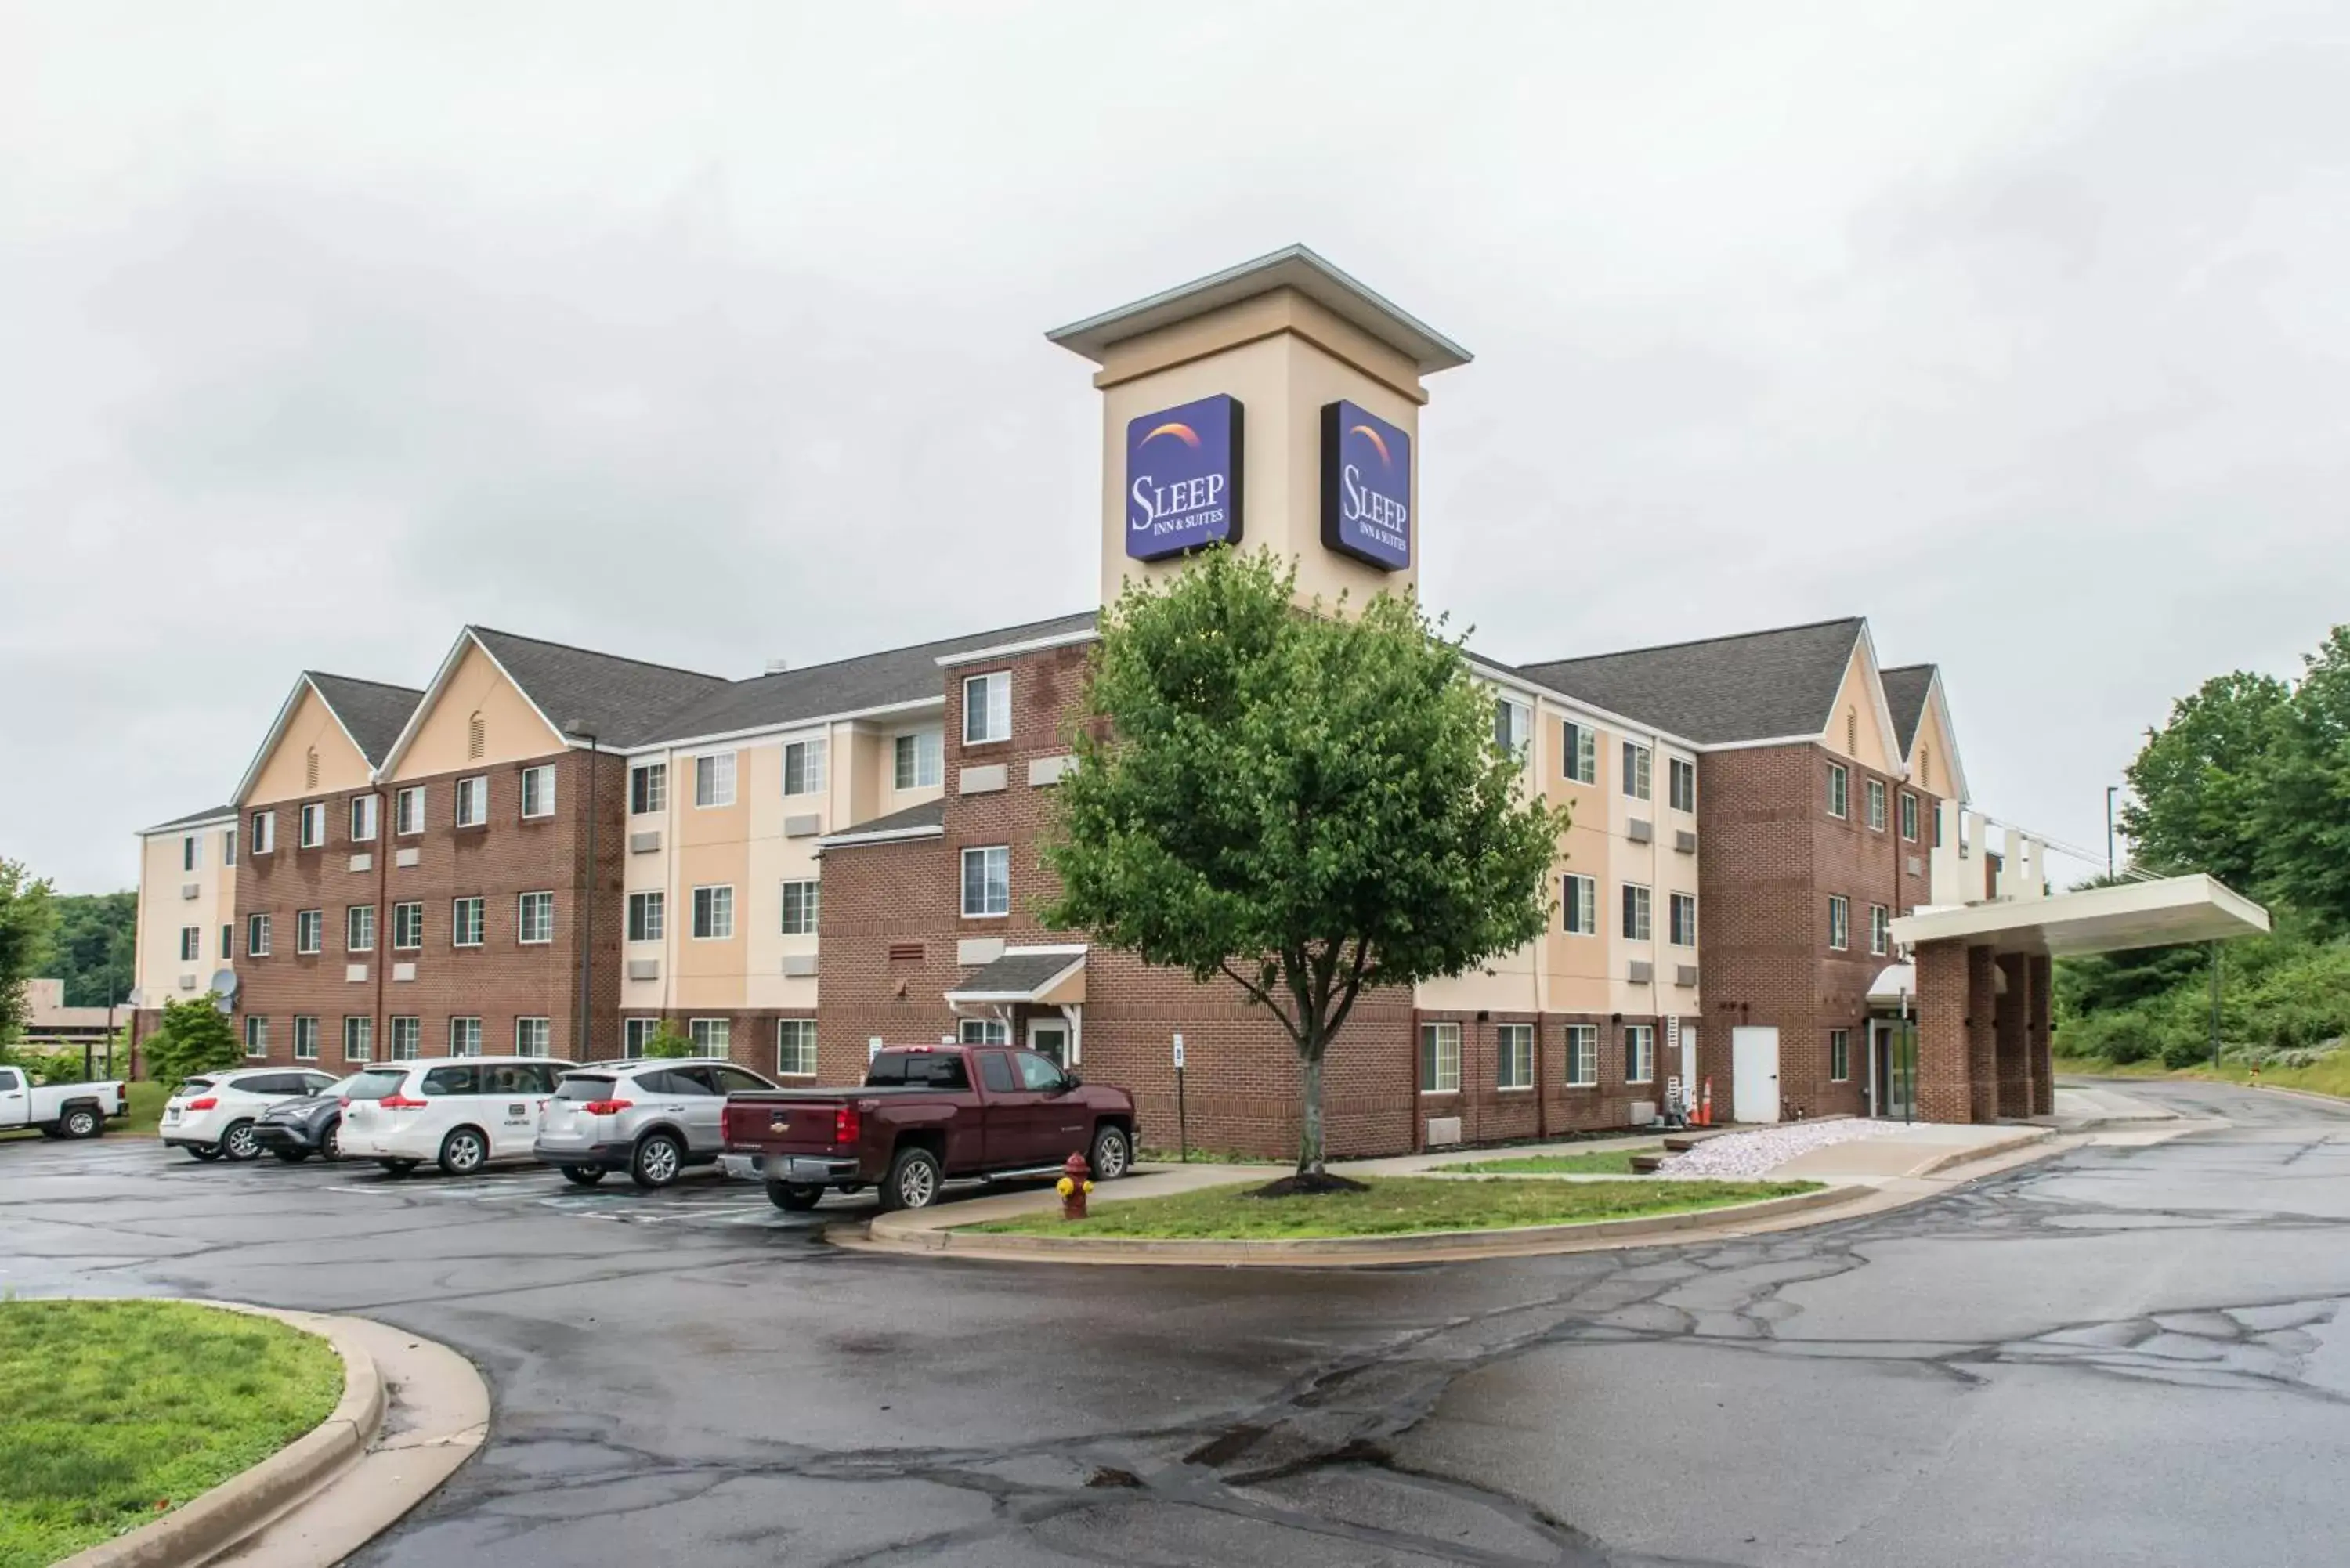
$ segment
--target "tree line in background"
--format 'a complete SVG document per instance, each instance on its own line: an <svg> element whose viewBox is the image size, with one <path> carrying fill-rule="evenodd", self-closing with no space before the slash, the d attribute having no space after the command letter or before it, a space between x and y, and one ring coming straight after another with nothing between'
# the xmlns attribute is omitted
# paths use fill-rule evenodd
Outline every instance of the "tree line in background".
<svg viewBox="0 0 2350 1568"><path fill-rule="evenodd" d="M2126 774L2132 797L2119 817L2137 867L2165 875L2203 871L2268 905L2272 933L2224 945L2220 1033L2229 1054L2251 1064L2305 1067L2331 1053L2350 1032L2350 625L2334 628L2293 682L2241 670L2218 677L2173 704L2168 723L2152 732ZM2062 1054L2127 1063L2158 1058L2173 1067L2203 1061L2210 1052L2210 951L2194 946L2070 960L2059 967L2057 1048Z"/></svg>
<svg viewBox="0 0 2350 1568"><path fill-rule="evenodd" d="M84 1060L79 1051L58 1054L28 1050L22 1039L28 1010L27 981L53 977L63 981L65 1006L100 1006L123 1001L132 982L137 896L130 892L80 896L57 895L47 881L34 877L23 863L0 857L0 1058L23 1066L37 1081L68 1082L83 1076Z"/></svg>

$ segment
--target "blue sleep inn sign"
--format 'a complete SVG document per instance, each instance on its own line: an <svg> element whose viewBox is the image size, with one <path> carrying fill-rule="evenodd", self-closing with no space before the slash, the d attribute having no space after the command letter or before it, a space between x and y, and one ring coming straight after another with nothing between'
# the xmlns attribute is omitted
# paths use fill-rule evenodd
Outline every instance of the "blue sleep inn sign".
<svg viewBox="0 0 2350 1568"><path fill-rule="evenodd" d="M1408 569L1411 563L1412 450L1409 433L1349 400L1326 403L1321 410L1322 540L1326 547L1387 571Z"/></svg>
<svg viewBox="0 0 2350 1568"><path fill-rule="evenodd" d="M1126 554L1131 558L1149 562L1219 544L1239 545L1242 537L1243 405L1230 394L1220 394L1139 416L1128 423L1126 442L1127 503Z"/></svg>

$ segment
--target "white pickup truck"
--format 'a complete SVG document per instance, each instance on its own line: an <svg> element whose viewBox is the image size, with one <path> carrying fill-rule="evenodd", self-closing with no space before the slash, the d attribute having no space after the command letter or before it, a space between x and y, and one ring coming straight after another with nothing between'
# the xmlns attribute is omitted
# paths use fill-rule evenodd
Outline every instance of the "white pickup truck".
<svg viewBox="0 0 2350 1568"><path fill-rule="evenodd" d="M99 1137L104 1130L107 1119L128 1114L127 1092L122 1081L44 1085L32 1084L22 1068L0 1064L0 1131L34 1127L51 1137L81 1138Z"/></svg>

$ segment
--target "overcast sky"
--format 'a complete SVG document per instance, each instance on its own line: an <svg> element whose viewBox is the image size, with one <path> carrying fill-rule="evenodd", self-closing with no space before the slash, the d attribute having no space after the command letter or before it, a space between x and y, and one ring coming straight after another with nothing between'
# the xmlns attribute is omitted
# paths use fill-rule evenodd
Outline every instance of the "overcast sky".
<svg viewBox="0 0 2350 1568"><path fill-rule="evenodd" d="M1865 612L1887 662L1940 661L1977 804L2035 828L2101 846L2104 791L2174 695L2237 665L2286 672L2350 607L2350 25L2344 6L2251 4L1430 5L549 4L0 4L0 849L76 892L133 885L135 829L225 799L301 668L422 685L466 620L737 676L1085 607L1095 590L1099 413L1084 363L1045 344L1044 329L1300 240L1477 353L1434 382L1422 426L1423 591L1496 656L1528 660Z"/></svg>

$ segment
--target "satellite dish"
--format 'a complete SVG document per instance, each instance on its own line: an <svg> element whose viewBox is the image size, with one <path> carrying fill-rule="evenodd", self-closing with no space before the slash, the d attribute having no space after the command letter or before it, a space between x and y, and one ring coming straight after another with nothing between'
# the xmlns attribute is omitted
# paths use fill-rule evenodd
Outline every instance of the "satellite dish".
<svg viewBox="0 0 2350 1568"><path fill-rule="evenodd" d="M215 971L210 982L210 989L213 997L215 1010L224 1015L232 1012L239 984L235 972L230 968L223 968Z"/></svg>

